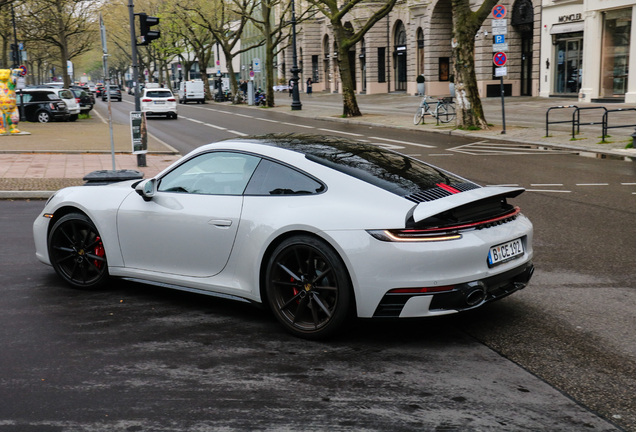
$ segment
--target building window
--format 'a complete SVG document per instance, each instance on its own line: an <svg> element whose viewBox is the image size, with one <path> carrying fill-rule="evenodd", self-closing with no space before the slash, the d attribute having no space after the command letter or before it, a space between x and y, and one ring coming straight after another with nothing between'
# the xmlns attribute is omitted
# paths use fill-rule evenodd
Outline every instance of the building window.
<svg viewBox="0 0 636 432"><path fill-rule="evenodd" d="M384 47L378 47L378 83L382 83L386 82L386 48Z"/></svg>
<svg viewBox="0 0 636 432"><path fill-rule="evenodd" d="M601 90L601 97L624 97L627 90L630 42L632 19L632 8L609 11L604 13L604 21L602 47Z"/></svg>
<svg viewBox="0 0 636 432"><path fill-rule="evenodd" d="M318 55L312 55L312 80L315 84L319 82L319 70Z"/></svg>
<svg viewBox="0 0 636 432"><path fill-rule="evenodd" d="M440 57L439 60L439 81L449 81L450 75L450 58L448 57Z"/></svg>

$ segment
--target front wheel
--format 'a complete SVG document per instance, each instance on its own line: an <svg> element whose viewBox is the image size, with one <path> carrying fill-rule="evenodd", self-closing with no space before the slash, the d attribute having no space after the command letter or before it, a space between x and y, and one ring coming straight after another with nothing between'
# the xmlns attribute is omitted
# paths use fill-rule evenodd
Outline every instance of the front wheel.
<svg viewBox="0 0 636 432"><path fill-rule="evenodd" d="M322 339L342 329L350 315L350 308L352 304L352 290L347 271L341 259L330 246L320 239L303 235L298 235L285 240L274 250L267 264L266 277L266 288L269 304L277 319L288 331L297 336L309 339Z"/></svg>
<svg viewBox="0 0 636 432"><path fill-rule="evenodd" d="M423 108L421 107L419 107L416 112L413 121L414 125L419 125L422 120L424 112Z"/></svg>
<svg viewBox="0 0 636 432"><path fill-rule="evenodd" d="M455 119L456 114L454 106L449 103L445 103L447 104L440 105L438 109L437 115L439 120L443 123L447 123Z"/></svg>
<svg viewBox="0 0 636 432"><path fill-rule="evenodd" d="M85 215L78 213L70 213L60 218L54 225L49 234L48 241L49 258L54 269L64 280L75 288L86 289L96 289L106 284L109 276L106 254L101 236L92 221Z"/></svg>

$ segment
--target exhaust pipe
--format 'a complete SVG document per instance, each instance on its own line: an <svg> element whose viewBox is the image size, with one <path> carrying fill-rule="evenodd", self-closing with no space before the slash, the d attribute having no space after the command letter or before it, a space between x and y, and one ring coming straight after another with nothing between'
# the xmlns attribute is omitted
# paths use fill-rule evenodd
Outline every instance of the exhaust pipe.
<svg viewBox="0 0 636 432"><path fill-rule="evenodd" d="M486 290L486 286L481 281L477 281L466 284L463 290L464 296L464 301L468 307L472 307L476 306L480 304L485 300L487 295Z"/></svg>

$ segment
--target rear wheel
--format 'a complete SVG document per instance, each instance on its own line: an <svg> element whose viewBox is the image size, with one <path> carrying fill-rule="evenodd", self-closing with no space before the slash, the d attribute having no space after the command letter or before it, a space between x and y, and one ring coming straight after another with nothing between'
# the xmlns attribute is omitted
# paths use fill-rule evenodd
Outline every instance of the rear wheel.
<svg viewBox="0 0 636 432"><path fill-rule="evenodd" d="M51 118L50 114L46 111L39 111L36 116L39 123L46 123L50 122Z"/></svg>
<svg viewBox="0 0 636 432"><path fill-rule="evenodd" d="M414 125L419 125L422 120L423 116L423 108L421 107L419 107L415 113L413 121Z"/></svg>
<svg viewBox="0 0 636 432"><path fill-rule="evenodd" d="M59 276L75 288L86 289L94 289L105 285L109 276L105 249L100 235L94 224L87 216L77 213L71 213L60 218L51 229L48 240L49 257L52 265Z"/></svg>
<svg viewBox="0 0 636 432"><path fill-rule="evenodd" d="M342 329L350 315L350 307L352 303L352 290L347 271L340 257L322 240L310 236L300 235L285 240L274 250L268 262L266 274L266 287L269 303L275 315L287 330L297 336L309 339L320 339L329 336Z"/></svg>
<svg viewBox="0 0 636 432"><path fill-rule="evenodd" d="M446 103L439 106L438 111L438 119L443 123L447 123L455 119L456 114L455 109L453 105L449 103Z"/></svg>

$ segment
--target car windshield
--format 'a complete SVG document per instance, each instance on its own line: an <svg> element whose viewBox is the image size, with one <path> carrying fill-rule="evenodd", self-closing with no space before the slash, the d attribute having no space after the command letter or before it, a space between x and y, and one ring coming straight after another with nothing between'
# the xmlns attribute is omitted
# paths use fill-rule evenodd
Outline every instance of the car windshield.
<svg viewBox="0 0 636 432"><path fill-rule="evenodd" d="M173 97L172 93L168 90L153 90L151 91L147 91L146 95L147 97L156 98L160 98Z"/></svg>
<svg viewBox="0 0 636 432"><path fill-rule="evenodd" d="M267 135L259 137L264 139L271 145L297 151L304 154L307 159L326 166L401 196L405 196L432 188L439 184L454 185L465 183L468 181L413 158L373 145L338 137L321 137L290 134L286 136L272 136L270 141Z"/></svg>

